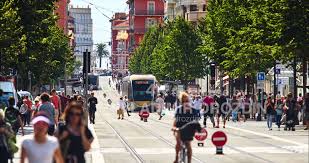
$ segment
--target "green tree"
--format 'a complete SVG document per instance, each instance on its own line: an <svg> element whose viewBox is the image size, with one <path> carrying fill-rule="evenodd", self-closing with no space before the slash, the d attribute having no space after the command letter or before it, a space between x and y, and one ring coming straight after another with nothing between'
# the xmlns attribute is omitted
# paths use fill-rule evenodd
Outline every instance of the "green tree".
<svg viewBox="0 0 309 163"><path fill-rule="evenodd" d="M10 70L14 69L15 68L17 64L16 59L18 54L23 52L25 48L25 35L21 34L22 26L19 25L20 17L18 14L19 9L18 8L14 8L14 1L12 0L7 0L5 1L1 1L0 4L0 59L0 74L7 75L9 75Z"/></svg>
<svg viewBox="0 0 309 163"><path fill-rule="evenodd" d="M100 59L99 66L101 69L102 59L102 58L110 56L109 55L109 53L107 49L107 45L102 43L98 44L97 45L97 52Z"/></svg>
<svg viewBox="0 0 309 163"><path fill-rule="evenodd" d="M201 45L201 40L194 27L191 23L186 21L182 18L178 17L174 21L167 25L167 29L163 32L163 39L156 47L153 52L153 60L151 65L153 70L154 75L160 79L164 79L181 80L185 85L189 81L194 79L203 77L206 73L205 64L206 64L206 60L205 56L200 53L197 49Z"/></svg>

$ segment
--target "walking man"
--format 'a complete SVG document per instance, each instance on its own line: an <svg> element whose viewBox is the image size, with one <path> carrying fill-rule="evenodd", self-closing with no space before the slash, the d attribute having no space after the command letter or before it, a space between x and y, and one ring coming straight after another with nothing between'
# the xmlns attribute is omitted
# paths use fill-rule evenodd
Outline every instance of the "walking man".
<svg viewBox="0 0 309 163"><path fill-rule="evenodd" d="M95 124L95 116L96 108L96 104L98 104L98 101L96 97L94 97L94 91L93 93L92 91L91 96L88 100L89 105L90 105L89 109L89 113L90 123Z"/></svg>
<svg viewBox="0 0 309 163"><path fill-rule="evenodd" d="M39 112L43 112L47 116L49 120L48 127L48 135L54 135L55 127L55 123L57 118L58 118L55 113L55 109L53 105L48 101L50 101L50 97L47 93L43 93L41 96L41 100L42 102L38 109Z"/></svg>
<svg viewBox="0 0 309 163"><path fill-rule="evenodd" d="M51 95L50 100L53 105L54 105L56 117L56 123L55 121L56 126L58 124L58 120L61 115L60 113L61 107L61 101L58 95L57 94L55 89L54 89L51 91Z"/></svg>
<svg viewBox="0 0 309 163"><path fill-rule="evenodd" d="M129 107L128 109L129 104L127 96L124 96L125 108L126 111L128 116L132 116L129 114Z"/></svg>
<svg viewBox="0 0 309 163"><path fill-rule="evenodd" d="M120 99L118 103L118 111L117 109L118 119L120 119L120 117L123 121L124 117L125 103L123 100L123 97L120 97Z"/></svg>

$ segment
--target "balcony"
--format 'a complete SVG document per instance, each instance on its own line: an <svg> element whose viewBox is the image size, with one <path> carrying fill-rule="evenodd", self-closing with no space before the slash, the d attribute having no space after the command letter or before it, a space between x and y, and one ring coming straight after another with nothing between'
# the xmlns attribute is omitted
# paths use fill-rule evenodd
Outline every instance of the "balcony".
<svg viewBox="0 0 309 163"><path fill-rule="evenodd" d="M121 51L112 51L112 56L129 56L129 52L125 50Z"/></svg>
<svg viewBox="0 0 309 163"><path fill-rule="evenodd" d="M182 0L181 2L180 0L180 5L188 6L191 5L196 5L200 4L201 5L205 5L206 3L206 1L204 0Z"/></svg>
<svg viewBox="0 0 309 163"><path fill-rule="evenodd" d="M163 16L164 14L164 10L135 10L135 11L134 15L137 16Z"/></svg>
<svg viewBox="0 0 309 163"><path fill-rule="evenodd" d="M187 21L196 22L201 19L205 17L206 15L206 11L189 11L191 12L187 12L185 15L185 18Z"/></svg>

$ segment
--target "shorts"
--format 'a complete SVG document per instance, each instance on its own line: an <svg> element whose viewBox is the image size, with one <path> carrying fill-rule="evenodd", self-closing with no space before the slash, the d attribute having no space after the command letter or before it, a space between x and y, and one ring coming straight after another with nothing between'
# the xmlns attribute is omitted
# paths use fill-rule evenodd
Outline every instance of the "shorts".
<svg viewBox="0 0 309 163"><path fill-rule="evenodd" d="M219 112L218 117L221 117L222 115L222 119L225 119L226 115L225 113L220 113Z"/></svg>
<svg viewBox="0 0 309 163"><path fill-rule="evenodd" d="M118 115L123 115L124 113L123 109L118 109L117 112Z"/></svg>

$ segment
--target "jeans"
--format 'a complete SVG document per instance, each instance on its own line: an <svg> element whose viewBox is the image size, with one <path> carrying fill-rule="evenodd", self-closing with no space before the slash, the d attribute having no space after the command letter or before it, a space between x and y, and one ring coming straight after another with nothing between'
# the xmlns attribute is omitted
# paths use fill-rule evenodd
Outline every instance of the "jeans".
<svg viewBox="0 0 309 163"><path fill-rule="evenodd" d="M281 124L282 115L276 115L276 124L278 127L279 129Z"/></svg>
<svg viewBox="0 0 309 163"><path fill-rule="evenodd" d="M269 129L273 127L272 126L273 115L269 114L267 114L267 125Z"/></svg>

